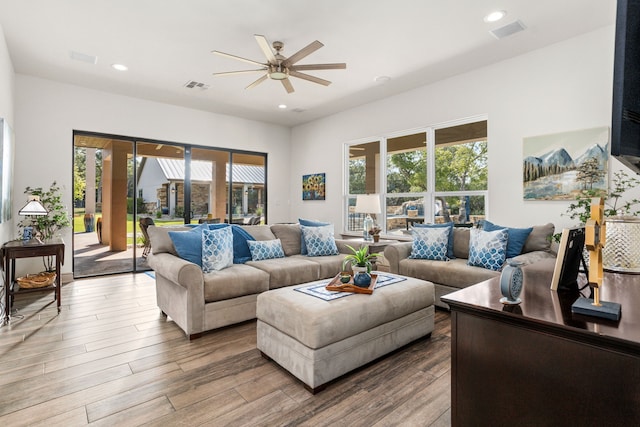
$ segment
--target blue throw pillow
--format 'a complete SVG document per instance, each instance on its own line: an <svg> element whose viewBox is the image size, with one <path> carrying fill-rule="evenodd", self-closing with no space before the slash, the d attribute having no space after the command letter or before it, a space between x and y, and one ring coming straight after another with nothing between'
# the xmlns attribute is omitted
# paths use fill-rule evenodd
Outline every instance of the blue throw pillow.
<svg viewBox="0 0 640 427"><path fill-rule="evenodd" d="M299 223L301 226L314 227L324 226L331 225L331 223L303 219L299 217ZM308 251L304 237L304 235L301 235L301 254L303 255L307 255Z"/></svg>
<svg viewBox="0 0 640 427"><path fill-rule="evenodd" d="M266 259L284 258L285 256L280 239L274 239L276 240L251 241L247 241L251 254L253 261L268 260Z"/></svg>
<svg viewBox="0 0 640 427"><path fill-rule="evenodd" d="M496 225L484 219L482 228L487 231L493 231L502 229L506 229L508 233L508 242L506 252L506 258L512 258L520 255L527 239L534 227L526 228L512 228Z"/></svg>
<svg viewBox="0 0 640 427"><path fill-rule="evenodd" d="M233 249L234 237L230 227L224 227L211 230L207 228L202 230L202 268L204 273L208 273L214 271L223 269L232 266L234 257Z"/></svg>
<svg viewBox="0 0 640 427"><path fill-rule="evenodd" d="M255 241L254 237L250 235L247 231L242 228L241 226L233 224L231 227L233 234L233 263L238 264L243 264L252 259L252 255L247 241ZM211 224L211 226L217 225L219 224Z"/></svg>
<svg viewBox="0 0 640 427"><path fill-rule="evenodd" d="M446 222L448 223L436 224L414 224L413 227L416 228L439 228L448 227L450 230L448 238L447 252L447 256L450 260L455 258L454 251L454 222Z"/></svg>
<svg viewBox="0 0 640 427"><path fill-rule="evenodd" d="M339 253L335 241L333 231L333 225L306 227L308 226L301 225L302 234L307 246L308 251L307 255L312 257L317 256L323 256L336 255Z"/></svg>
<svg viewBox="0 0 640 427"><path fill-rule="evenodd" d="M172 241L178 255L178 256L199 266L202 267L202 230L208 227L206 224L202 224L188 231L169 231L168 234Z"/></svg>
<svg viewBox="0 0 640 427"><path fill-rule="evenodd" d="M499 271L502 267L506 258L506 250L508 238L508 232L504 229L492 231L488 231L475 228L470 229L470 241L468 265L481 267L495 271Z"/></svg>
<svg viewBox="0 0 640 427"><path fill-rule="evenodd" d="M413 228L411 232L413 238L412 247L412 251L409 258L416 259L423 259L444 261L448 261L447 253L449 236L452 229L448 227L431 227L427 228L423 227L421 228Z"/></svg>

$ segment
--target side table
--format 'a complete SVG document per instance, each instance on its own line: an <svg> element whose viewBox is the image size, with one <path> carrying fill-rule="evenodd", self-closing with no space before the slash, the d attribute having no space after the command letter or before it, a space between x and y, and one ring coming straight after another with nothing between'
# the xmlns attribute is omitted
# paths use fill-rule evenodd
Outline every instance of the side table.
<svg viewBox="0 0 640 427"><path fill-rule="evenodd" d="M4 312L3 324L9 323L10 319L11 308L13 304L13 299L15 295L25 293L47 291L55 290L54 297L57 303L58 312L60 312L61 298L61 266L64 262L64 241L58 237L49 241L42 243L34 239L29 241L15 240L4 243L0 249L0 256L4 270ZM51 256L55 257L56 273L56 278L53 285L40 288L25 289L21 289L15 279L15 267L16 259L23 258L42 257L44 256Z"/></svg>

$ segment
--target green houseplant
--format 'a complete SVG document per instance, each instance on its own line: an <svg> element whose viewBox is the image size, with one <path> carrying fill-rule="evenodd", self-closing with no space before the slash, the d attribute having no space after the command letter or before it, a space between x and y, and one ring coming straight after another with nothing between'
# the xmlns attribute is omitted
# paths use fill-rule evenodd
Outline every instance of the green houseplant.
<svg viewBox="0 0 640 427"><path fill-rule="evenodd" d="M41 202L48 212L47 215L25 217L18 224L20 236L23 234L24 227L33 226L45 241L51 239L57 235L59 231L71 225L71 218L66 208L62 202L62 190L55 180L47 190L40 187L26 187L24 194L34 196L38 196ZM43 261L47 271L54 271L53 257L45 257Z"/></svg>
<svg viewBox="0 0 640 427"><path fill-rule="evenodd" d="M357 267L364 268L366 272L370 272L372 267L372 260L379 255L377 253L373 254L369 254L369 249L367 245L365 245L357 249L349 245L345 245L353 252L345 257L343 261L343 271L349 263L351 265L353 271L353 267Z"/></svg>
<svg viewBox="0 0 640 427"><path fill-rule="evenodd" d="M623 171L618 171L613 174L610 190L606 193L598 192L591 190L586 190L582 192L575 202L570 205L564 215L579 221L579 226L585 225L591 214L591 201L593 197L603 197L605 205L604 213L606 229L605 240L603 251L603 266L608 270L623 272L640 272L640 219L638 215L640 211L640 199L624 197L626 192L639 186L640 182L637 178L631 177ZM560 234L556 234L553 238L558 242ZM585 253L585 258L589 257Z"/></svg>

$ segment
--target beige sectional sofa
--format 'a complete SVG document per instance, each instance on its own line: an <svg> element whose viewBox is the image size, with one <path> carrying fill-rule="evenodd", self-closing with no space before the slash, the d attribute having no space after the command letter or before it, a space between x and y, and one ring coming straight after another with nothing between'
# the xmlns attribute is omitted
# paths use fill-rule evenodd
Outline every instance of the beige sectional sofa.
<svg viewBox="0 0 640 427"><path fill-rule="evenodd" d="M336 239L339 255L313 257L301 254L301 227L297 224L277 224L269 226L264 225L242 226L255 240L269 240L280 239L285 254L284 258L250 261L209 273L203 273L201 267L178 256L167 231L186 231L190 228L148 227L152 250L148 257L149 266L155 271L157 302L159 308L182 328L190 339L195 338L205 331L256 318L256 299L259 294L268 290L333 277L342 269L342 261L350 250L345 246L349 241Z"/></svg>
<svg viewBox="0 0 640 427"><path fill-rule="evenodd" d="M412 251L412 242L401 243L388 246L383 253L389 265L390 272L429 281L435 285L435 305L448 309L448 305L440 300L441 296L494 277L499 275L500 271L495 271L467 264L469 256L470 228L454 228L453 252L456 258L445 261L409 258ZM551 247L551 237L554 231L554 224L550 224L534 226L525 243L521 254L513 258L524 263L524 268L545 259L554 259L556 254Z"/></svg>

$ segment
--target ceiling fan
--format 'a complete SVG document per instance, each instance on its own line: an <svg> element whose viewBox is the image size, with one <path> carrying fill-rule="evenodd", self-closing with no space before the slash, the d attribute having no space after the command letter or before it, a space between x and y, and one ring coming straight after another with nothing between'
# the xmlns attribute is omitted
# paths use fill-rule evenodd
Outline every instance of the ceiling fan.
<svg viewBox="0 0 640 427"><path fill-rule="evenodd" d="M324 79L300 72L302 70L315 70L346 69L346 63L334 63L318 64L296 65L296 63L325 45L316 40L300 50L288 58L284 57L281 52L285 44L279 41L272 42L273 50L264 36L260 35L253 35L266 58L267 62L260 62L218 51L212 51L214 54L238 60L260 66L258 69L213 73L214 76L220 76L259 72L265 72L262 76L246 87L247 90L256 86L269 78L273 80L277 80L281 82L287 93L293 93L294 89L288 77L294 77L320 84L326 86L331 85L330 81Z"/></svg>

